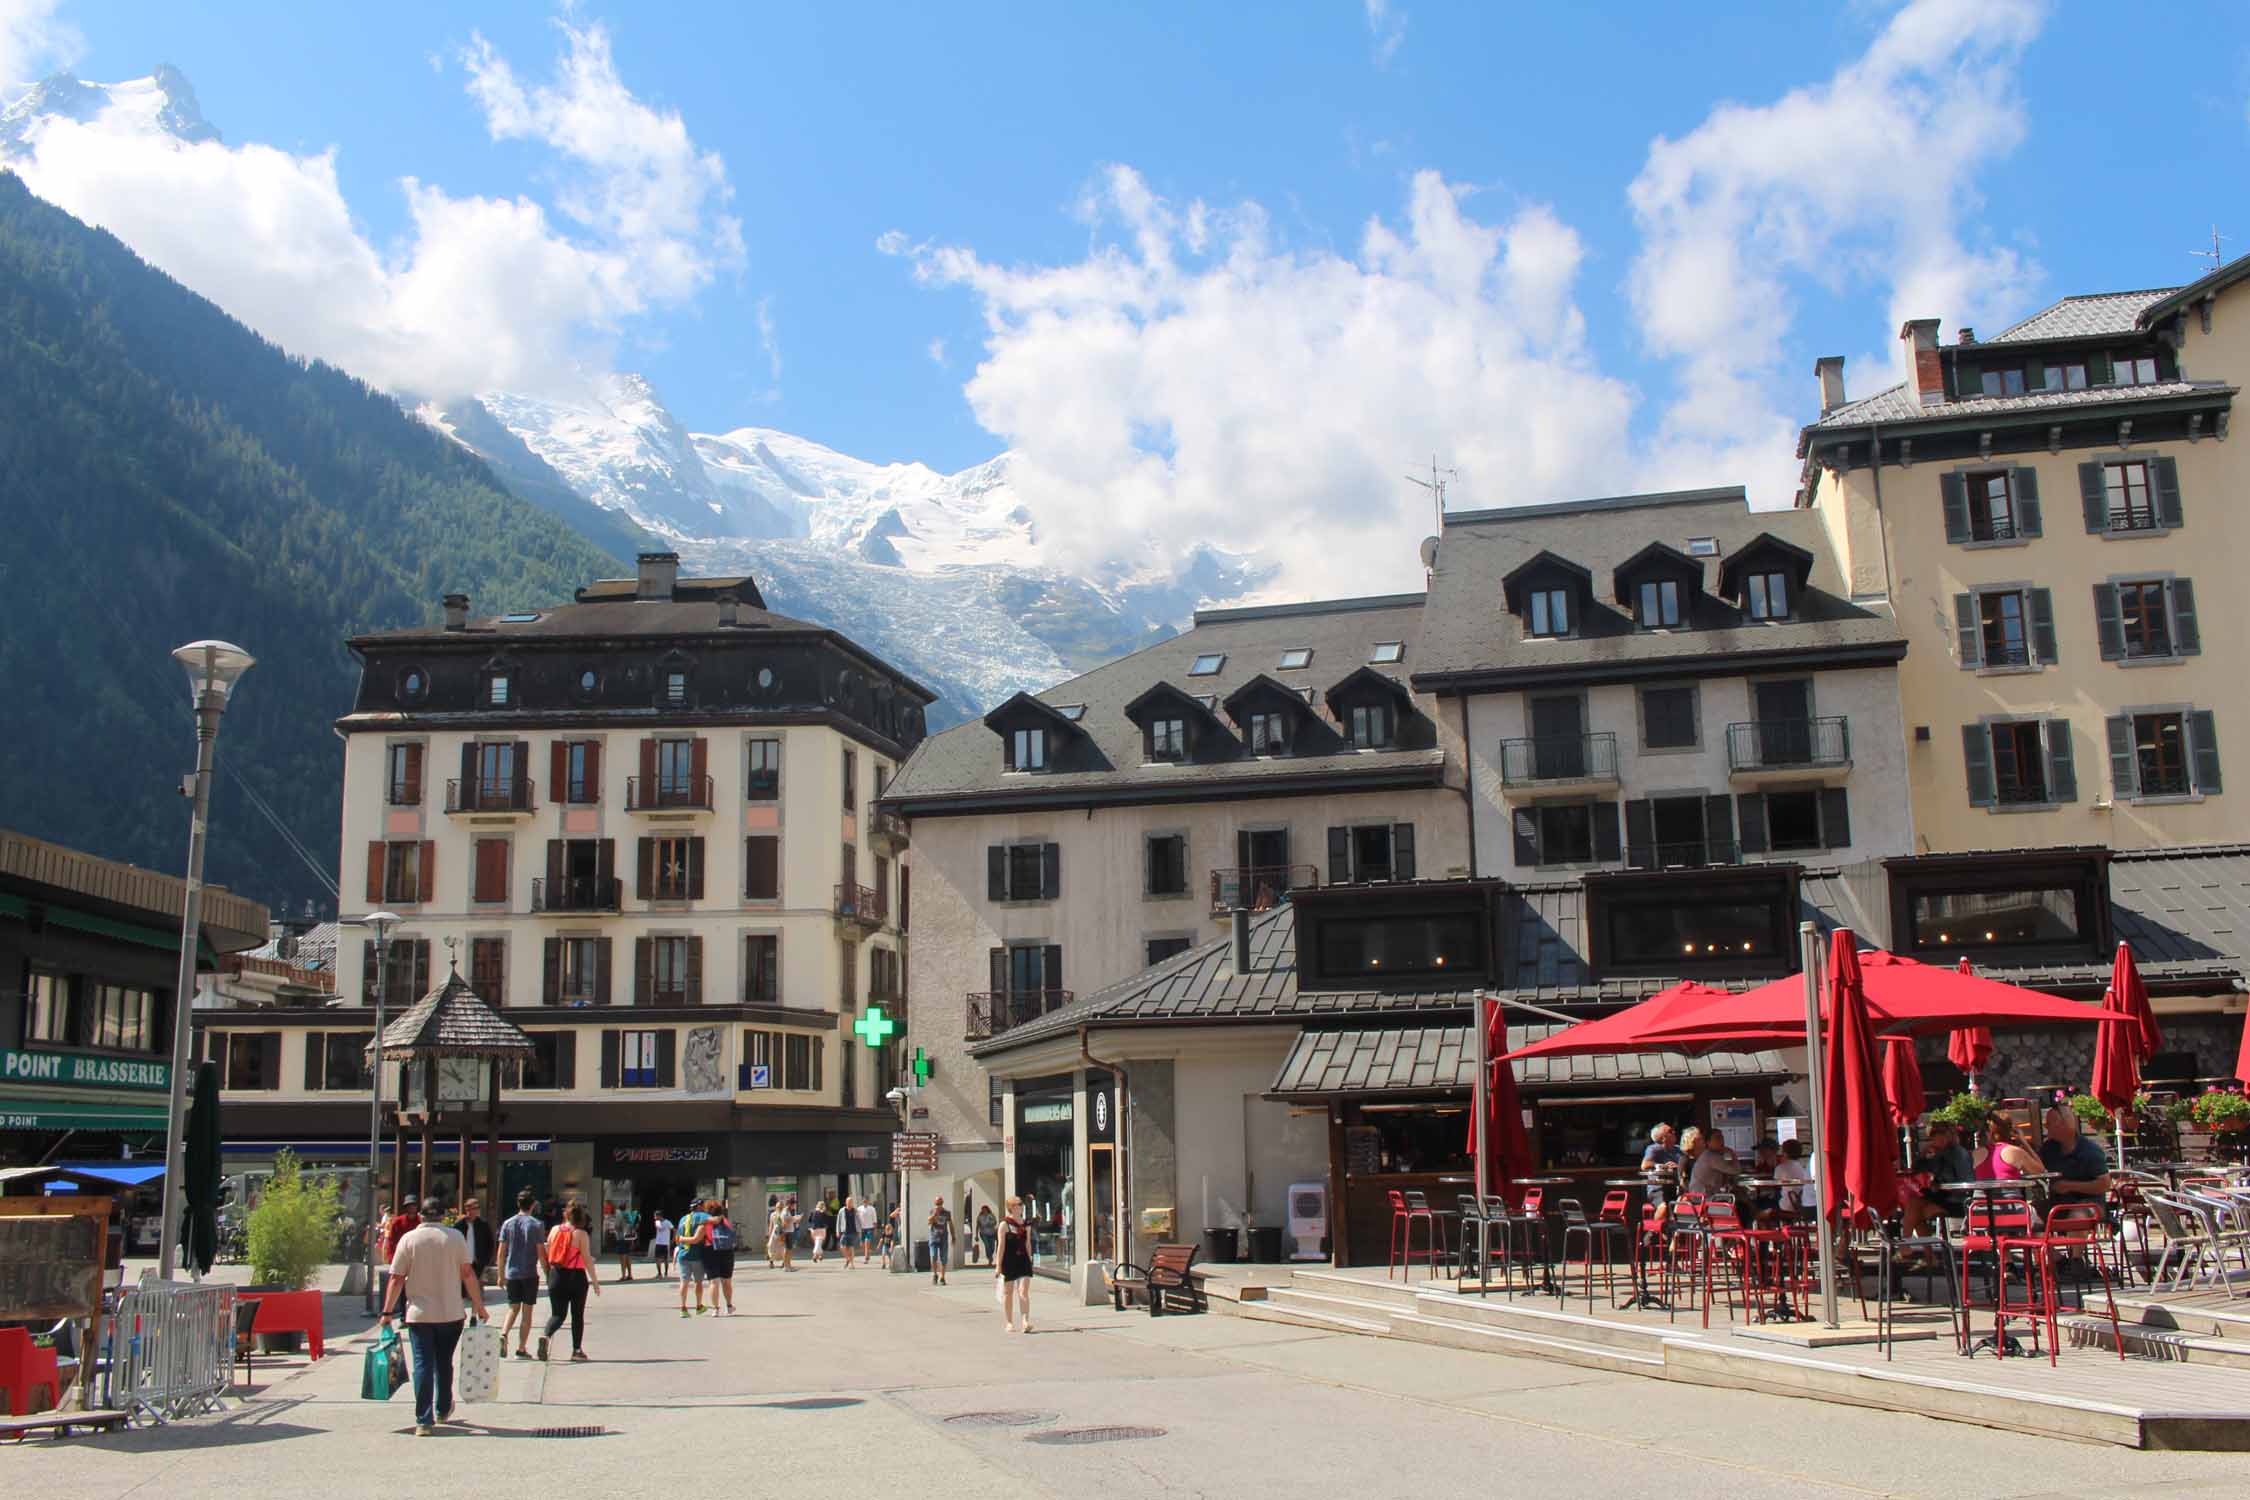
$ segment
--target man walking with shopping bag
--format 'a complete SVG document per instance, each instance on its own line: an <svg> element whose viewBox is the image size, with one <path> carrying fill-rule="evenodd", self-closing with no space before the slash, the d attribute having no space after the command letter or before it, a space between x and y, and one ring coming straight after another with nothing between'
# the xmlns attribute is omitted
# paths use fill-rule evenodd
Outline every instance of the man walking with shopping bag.
<svg viewBox="0 0 2250 1500"><path fill-rule="evenodd" d="M425 1211L418 1226L401 1236L393 1255L381 1326L386 1331L403 1301L412 1357L417 1436L433 1436L438 1423L452 1419L454 1412L454 1358L465 1320L465 1301L482 1323L488 1318L479 1281L472 1266L467 1242L458 1231L441 1224L433 1207Z"/></svg>

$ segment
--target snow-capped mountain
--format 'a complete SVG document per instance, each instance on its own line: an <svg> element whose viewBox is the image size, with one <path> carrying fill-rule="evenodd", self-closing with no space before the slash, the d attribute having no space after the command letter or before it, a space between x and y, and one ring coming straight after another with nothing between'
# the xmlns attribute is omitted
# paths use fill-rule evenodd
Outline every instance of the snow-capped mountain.
<svg viewBox="0 0 2250 1500"><path fill-rule="evenodd" d="M221 133L205 119L186 75L170 65L158 65L150 76L113 84L88 83L66 72L51 75L0 108L0 150L22 148L44 120L65 119L124 132L166 134L186 142L219 141Z"/></svg>

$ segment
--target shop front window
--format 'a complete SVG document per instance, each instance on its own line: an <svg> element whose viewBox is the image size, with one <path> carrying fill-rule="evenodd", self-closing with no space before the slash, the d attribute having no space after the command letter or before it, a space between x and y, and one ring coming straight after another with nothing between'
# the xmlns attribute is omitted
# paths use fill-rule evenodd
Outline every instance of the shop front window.
<svg viewBox="0 0 2250 1500"><path fill-rule="evenodd" d="M1032 1230L1034 1263L1037 1268L1067 1273L1074 1262L1076 1173L1073 1158L1074 1090L1069 1077L1018 1082L1016 1094L1016 1187Z"/></svg>

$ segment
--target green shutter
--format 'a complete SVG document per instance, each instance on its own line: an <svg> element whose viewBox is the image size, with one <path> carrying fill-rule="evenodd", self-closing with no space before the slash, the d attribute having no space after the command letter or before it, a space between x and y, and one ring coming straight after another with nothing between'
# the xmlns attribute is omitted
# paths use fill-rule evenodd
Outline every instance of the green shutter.
<svg viewBox="0 0 2250 1500"><path fill-rule="evenodd" d="M2113 796L2118 800L2129 799L2137 794L2137 780L2131 720L2126 716L2111 716L2104 721L2111 765Z"/></svg>
<svg viewBox="0 0 2250 1500"><path fill-rule="evenodd" d="M2089 387L2111 385L2114 380L2114 371L2109 353L2096 351L2089 353L2086 359L2088 383Z"/></svg>
<svg viewBox="0 0 2250 1500"><path fill-rule="evenodd" d="M1593 805L1591 812L1595 859L1602 863L1617 863L1622 857L1618 804L1611 801L1600 801Z"/></svg>
<svg viewBox="0 0 2250 1500"><path fill-rule="evenodd" d="M2093 594L2100 658L2105 661L2122 659L2124 652L2121 616L2115 585L2107 582L2093 585Z"/></svg>
<svg viewBox="0 0 2250 1500"><path fill-rule="evenodd" d="M1940 475L1941 498L1945 538L1950 543L1963 543L1972 539L1966 500L1964 477L1958 473Z"/></svg>
<svg viewBox="0 0 2250 1500"><path fill-rule="evenodd" d="M2042 516L2036 471L2028 466L2019 466L2011 471L2011 489L2014 501L2017 532L2020 537L2035 538L2042 535Z"/></svg>
<svg viewBox="0 0 2250 1500"><path fill-rule="evenodd" d="M1737 860L1733 840L1733 798L1724 794L1708 794L1705 799L1704 826L1709 859L1713 864L1731 864Z"/></svg>
<svg viewBox="0 0 2250 1500"><path fill-rule="evenodd" d="M2169 457L2158 457L2151 461L2150 466L2155 497L2155 506L2161 526L2176 530L2183 524L2182 505L2178 481L2176 460Z"/></svg>
<svg viewBox="0 0 2250 1500"><path fill-rule="evenodd" d="M2216 741L2214 715L2209 711L2194 711L2187 715L2193 771L2197 792L2205 795L2219 793L2222 789L2220 757Z"/></svg>
<svg viewBox="0 0 2250 1500"><path fill-rule="evenodd" d="M1972 670L1981 667L1981 638L1976 597L1968 592L1955 595L1956 637L1959 662L1962 669Z"/></svg>
<svg viewBox="0 0 2250 1500"><path fill-rule="evenodd" d="M2200 653L2200 638L2191 581L2185 578L2179 578L2172 581L2169 588L2173 620L2173 643L2175 655L2195 655Z"/></svg>
<svg viewBox="0 0 2250 1500"><path fill-rule="evenodd" d="M1393 824L1393 862L1392 879L1399 881L1413 881L1416 877L1416 850L1414 825L1410 823Z"/></svg>
<svg viewBox="0 0 2250 1500"><path fill-rule="evenodd" d="M2056 717L2045 722L2045 737L2048 761L2050 799L2059 803L2075 802L2078 796L2075 773L2070 721Z"/></svg>
<svg viewBox="0 0 2250 1500"><path fill-rule="evenodd" d="M1739 794L1735 800L1740 832L1739 837L1740 850L1744 854L1766 853L1767 843L1765 813L1762 793Z"/></svg>
<svg viewBox="0 0 2250 1500"><path fill-rule="evenodd" d="M2040 358L2030 358L2026 363L2024 371L2026 392L2037 392L2045 389L2046 381L2046 365Z"/></svg>
<svg viewBox="0 0 2250 1500"><path fill-rule="evenodd" d="M2047 588L2034 588L2028 591L2030 620L2034 660L2044 666L2057 663L2058 655L2051 594Z"/></svg>
<svg viewBox="0 0 2250 1500"><path fill-rule="evenodd" d="M1989 730L1983 723L1964 725L1962 730L1966 781L1969 801L1972 806L1989 807L1995 805L1996 799Z"/></svg>
<svg viewBox="0 0 2250 1500"><path fill-rule="evenodd" d="M1648 799L1631 799L1624 803L1625 838L1628 863L1635 868L1651 869L1660 867L1661 862L1654 844L1653 803Z"/></svg>
<svg viewBox="0 0 2250 1500"><path fill-rule="evenodd" d="M2078 466L2081 489L2085 531L2091 535L2107 531L2107 489L2104 465L2098 462L2086 462Z"/></svg>
<svg viewBox="0 0 2250 1500"><path fill-rule="evenodd" d="M1848 846L1851 841L1847 791L1840 787L1831 787L1820 790L1819 807L1823 844L1830 849L1840 849Z"/></svg>

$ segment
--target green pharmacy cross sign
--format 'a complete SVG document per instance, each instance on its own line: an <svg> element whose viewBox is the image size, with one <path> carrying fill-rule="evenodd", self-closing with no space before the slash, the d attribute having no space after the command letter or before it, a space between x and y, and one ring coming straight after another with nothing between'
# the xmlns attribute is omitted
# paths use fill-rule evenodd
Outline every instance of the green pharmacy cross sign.
<svg viewBox="0 0 2250 1500"><path fill-rule="evenodd" d="M917 1087L928 1087L933 1070L933 1061L922 1047L916 1047L912 1061L912 1071Z"/></svg>
<svg viewBox="0 0 2250 1500"><path fill-rule="evenodd" d="M854 1027L868 1048L880 1048L897 1030L897 1023L883 1011L879 1005L871 1005Z"/></svg>

